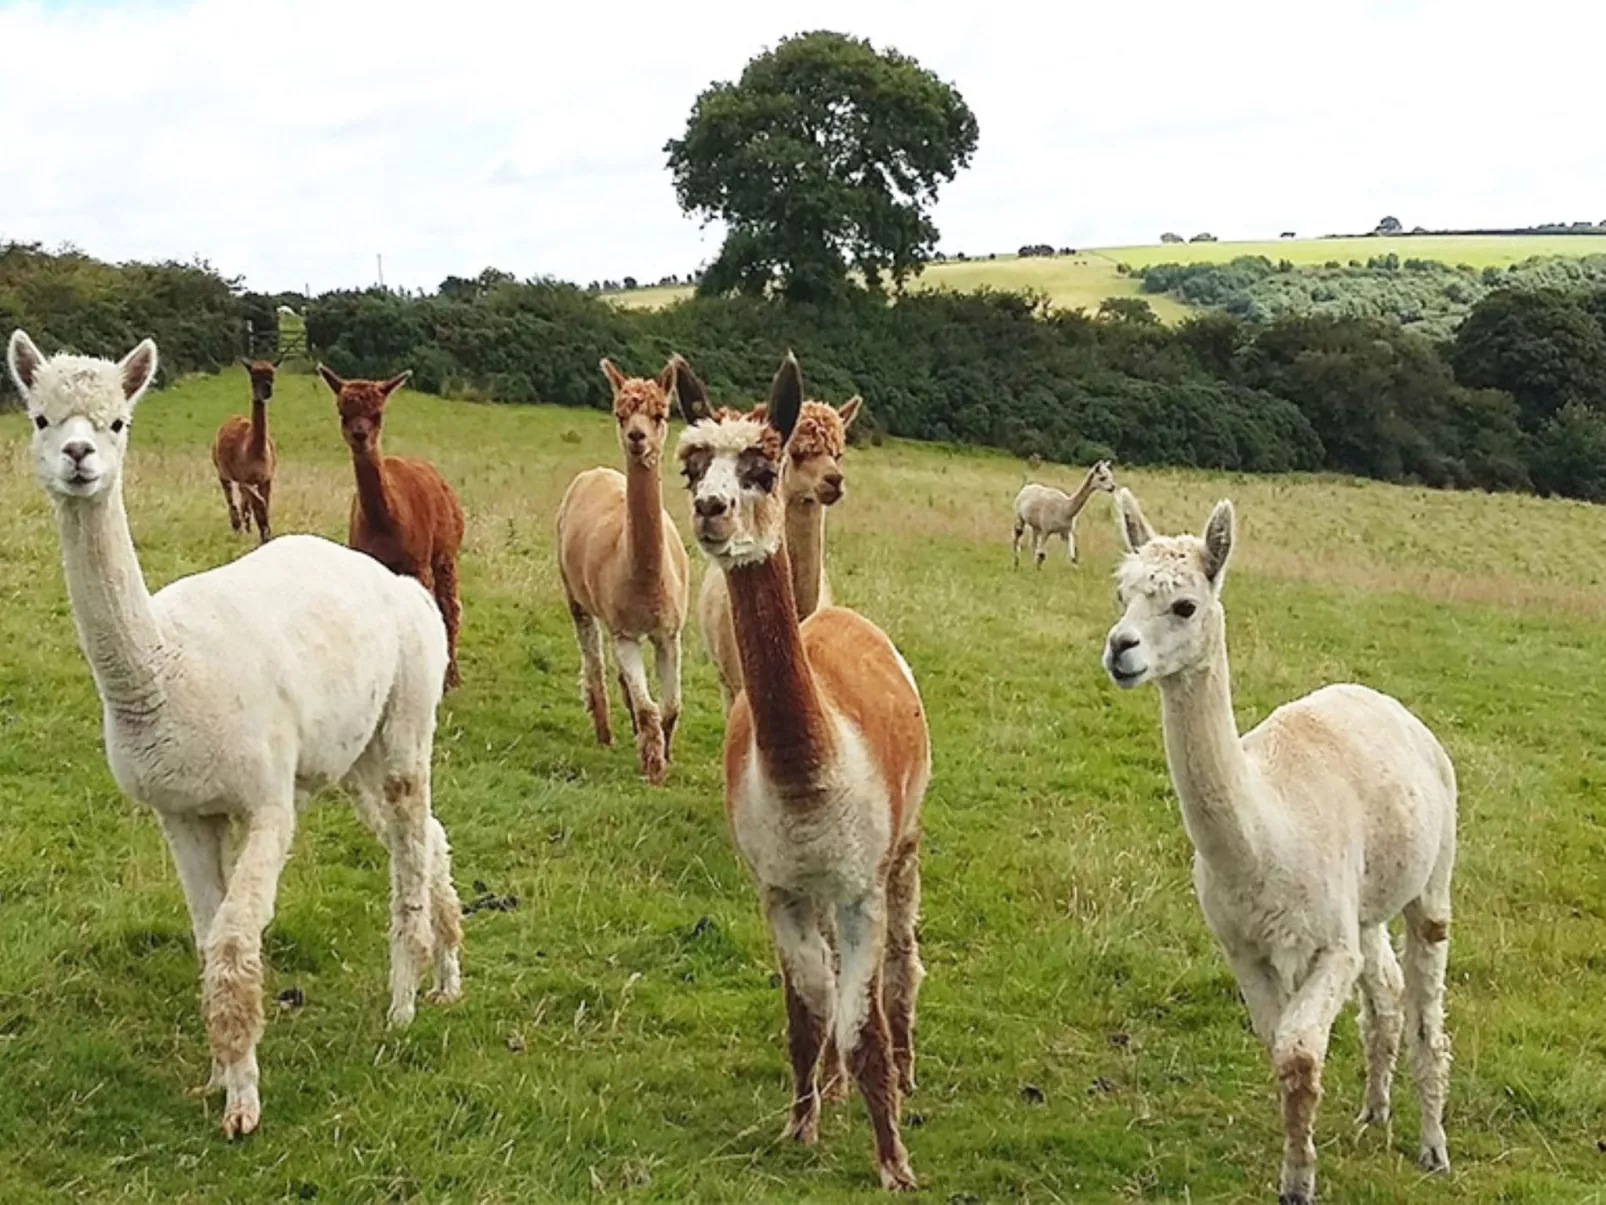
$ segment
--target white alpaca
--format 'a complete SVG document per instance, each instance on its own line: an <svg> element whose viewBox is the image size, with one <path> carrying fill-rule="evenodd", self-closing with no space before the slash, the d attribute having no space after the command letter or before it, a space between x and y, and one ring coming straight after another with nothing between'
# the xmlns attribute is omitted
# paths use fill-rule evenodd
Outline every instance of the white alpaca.
<svg viewBox="0 0 1606 1205"><path fill-rule="evenodd" d="M31 415L34 472L53 502L74 620L101 698L107 759L121 790L154 809L168 842L184 889L203 970L203 1011L213 1063L211 1087L226 1090L223 1130L229 1137L251 1133L260 1121L256 1045L263 1027L261 935L272 916L277 883L292 841L297 804L322 783L341 779L353 790L359 814L389 849L391 865L391 1023L409 1023L421 970L433 959L436 998L459 995L460 908L451 883L446 835L430 810L430 764L436 708L447 663L445 628L433 601L415 580L394 575L368 556L315 537L294 535L276 539L228 565L181 579L151 596L144 583L123 507L121 474L132 410L155 374L158 353L148 339L119 363L62 354L47 360L21 330L10 339L7 362ZM225 840L231 819L242 824L243 840L232 870L225 869Z"/></svg>
<svg viewBox="0 0 1606 1205"><path fill-rule="evenodd" d="M1077 560L1074 526L1077 518L1094 491L1111 492L1116 488L1109 460L1101 460L1094 464L1075 493L1069 495L1057 488L1029 482L1018 493L1014 503L1014 523L1012 545L1014 564L1018 569L1021 540L1028 529L1032 531L1032 552L1037 566L1041 567L1046 557L1046 542L1056 534L1064 539L1069 560L1074 564Z"/></svg>
<svg viewBox="0 0 1606 1205"><path fill-rule="evenodd" d="M1235 534L1231 502L1218 503L1202 537L1155 537L1130 491L1122 489L1115 502L1128 554L1117 575L1124 614L1108 635L1103 664L1116 685L1132 688L1152 679L1160 689L1165 750L1187 832L1195 847L1195 885L1205 918L1231 964L1258 1036L1269 1048L1281 1091L1285 1144L1279 1199L1289 1205L1309 1203L1315 1192L1314 1118L1331 1025L1359 981L1361 1026L1368 1070L1361 1123L1387 1122L1393 1071L1403 1028L1421 1105L1420 1164L1431 1172L1449 1169L1442 1119L1451 1065L1443 1005L1456 825L1456 783L1452 764L1434 735L1398 701L1356 684L1330 685L1276 710L1240 740L1234 721L1220 592ZM1386 928L1402 911L1406 922L1403 977Z"/></svg>

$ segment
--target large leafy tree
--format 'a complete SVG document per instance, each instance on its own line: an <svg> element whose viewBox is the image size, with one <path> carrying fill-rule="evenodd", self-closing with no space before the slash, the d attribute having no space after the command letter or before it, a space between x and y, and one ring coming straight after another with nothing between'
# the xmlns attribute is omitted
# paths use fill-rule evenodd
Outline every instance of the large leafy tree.
<svg viewBox="0 0 1606 1205"><path fill-rule="evenodd" d="M905 282L931 255L939 233L928 215L939 188L970 162L978 139L977 121L958 92L912 59L893 50L878 51L868 42L827 31L796 35L750 61L738 81L716 83L698 97L683 136L665 144L680 206L692 215L727 224L727 240L700 283L704 293L762 293L774 286L794 300L823 300L842 286L854 268L873 292Z"/></svg>
<svg viewBox="0 0 1606 1205"><path fill-rule="evenodd" d="M1535 433L1568 403L1574 401L1596 408L1606 405L1606 332L1581 300L1553 289L1529 291L1497 290L1475 305L1457 331L1448 355L1458 380L1473 387L1503 389L1515 397L1526 429Z"/></svg>

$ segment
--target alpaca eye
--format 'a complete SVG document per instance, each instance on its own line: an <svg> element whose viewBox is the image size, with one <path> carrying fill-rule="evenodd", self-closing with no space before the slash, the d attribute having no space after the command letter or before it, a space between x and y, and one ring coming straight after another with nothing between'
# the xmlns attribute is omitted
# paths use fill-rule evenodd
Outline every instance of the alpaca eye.
<svg viewBox="0 0 1606 1205"><path fill-rule="evenodd" d="M126 424L123 419L119 418L112 421L110 428L111 432L115 434L120 433L124 430Z"/></svg>
<svg viewBox="0 0 1606 1205"><path fill-rule="evenodd" d="M1188 619L1196 613L1196 604L1192 601L1185 598L1174 603L1171 609L1173 614L1182 619Z"/></svg>
<svg viewBox="0 0 1606 1205"><path fill-rule="evenodd" d="M34 415L34 424L37 430L45 430L49 424L45 416L41 414Z"/></svg>

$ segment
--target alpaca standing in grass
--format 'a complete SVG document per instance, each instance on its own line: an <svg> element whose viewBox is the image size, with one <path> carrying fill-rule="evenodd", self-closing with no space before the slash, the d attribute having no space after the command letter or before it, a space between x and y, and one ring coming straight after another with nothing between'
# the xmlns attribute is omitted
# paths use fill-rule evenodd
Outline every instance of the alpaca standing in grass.
<svg viewBox="0 0 1606 1205"><path fill-rule="evenodd" d="M273 393L276 369L281 361L240 359L240 363L248 372L252 398L251 417L229 416L218 428L212 448L212 457L228 509L232 531L248 531L254 515L261 543L270 539L269 515L272 485L276 467L276 448L268 432L267 405Z"/></svg>
<svg viewBox="0 0 1606 1205"><path fill-rule="evenodd" d="M1451 1053L1444 1027L1444 992L1456 826L1456 780L1451 762L1432 732L1397 700L1355 684L1330 685L1278 709L1240 739L1232 709L1221 590L1235 535L1232 503L1218 503L1202 537L1156 537L1128 489L1115 502L1127 555L1118 572L1118 595L1125 613L1108 635L1103 664L1116 685L1131 688L1153 679L1160 689L1165 750L1188 834L1195 847L1194 883L1206 920L1230 962L1259 1038L1268 1046L1281 1091L1285 1144L1279 1199L1287 1205L1308 1205L1315 1193L1314 1121L1331 1026L1359 981L1360 1019L1367 1070L1362 1123L1387 1123L1393 1072L1403 1029L1421 1106L1420 1166L1431 1172L1449 1167L1443 1121ZM1403 975L1386 927L1402 911L1405 919Z"/></svg>
<svg viewBox="0 0 1606 1205"><path fill-rule="evenodd" d="M445 832L431 814L430 776L435 714L448 652L440 616L426 593L362 555L313 536L284 536L223 567L180 579L152 596L145 586L124 510L121 474L131 413L157 370L157 347L147 339L119 363L62 354L47 360L19 330L8 343L8 366L31 416L34 472L53 502L74 620L101 698L107 760L120 789L153 809L168 841L186 898L202 967L202 1009L212 1057L211 1087L226 1091L222 1128L229 1137L253 1132L260 1118L256 1048L263 1028L261 935L273 914L277 884L291 845L298 804L321 784L339 779L351 789L360 815L390 851L390 1023L410 1023L421 972L433 959L435 999L460 995L460 922ZM231 820L244 828L243 842L231 870L225 867L225 840Z"/></svg>
<svg viewBox="0 0 1606 1205"><path fill-rule="evenodd" d="M842 466L847 431L862 406L856 395L838 409L819 401L804 401L795 429L787 445L788 460L782 482L785 509L784 540L790 565L794 599L800 620L833 603L824 561L825 510L841 500L844 490ZM704 575L697 610L705 644L720 676L723 706L726 713L742 688L741 667L724 575L712 570ZM712 416L704 386L685 365L677 387L683 412ZM765 407L759 406L748 417L763 422Z"/></svg>
<svg viewBox="0 0 1606 1205"><path fill-rule="evenodd" d="M1015 498L1012 549L1015 567L1018 568L1021 541L1028 528L1032 533L1032 553L1040 569L1046 558L1046 545L1049 538L1058 535L1064 539L1070 561L1075 564L1078 558L1074 528L1077 517L1095 491L1113 492L1116 487L1109 460L1101 460L1094 464L1075 493L1068 495L1059 489L1035 483L1026 483Z"/></svg>
<svg viewBox="0 0 1606 1205"><path fill-rule="evenodd" d="M833 1032L869 1107L881 1182L887 1189L914 1189L915 1182L899 1132L900 1094L913 1088L913 1026L921 969L917 945L920 808L931 775L929 740L920 695L907 665L882 630L850 610L826 606L800 624L784 538L787 443L798 421L803 395L800 367L790 353L775 378L764 418L691 412L677 451L691 491L695 538L726 577L745 688L730 709L724 746L726 808L735 843L757 884L783 971L794 1094L785 1135L807 1144L817 1139L821 1099L815 1075L828 1029ZM839 969L826 940L830 925L835 927Z"/></svg>
<svg viewBox="0 0 1606 1205"><path fill-rule="evenodd" d="M459 499L433 464L420 459L384 455L381 450L381 429L385 405L392 394L412 376L409 370L383 382L342 379L320 363L316 370L336 396L343 437L352 454L356 483L349 524L348 545L373 557L395 573L416 578L434 597L446 626L449 655L444 684L448 689L459 684L457 645L462 613L458 584L458 555L466 527Z"/></svg>
<svg viewBox="0 0 1606 1205"><path fill-rule="evenodd" d="M632 722L642 774L654 786L663 783L681 703L682 631L689 601L689 562L681 539L661 500L661 458L676 379L676 363L672 359L657 379L628 378L607 358L600 363L613 391L613 410L627 473L600 466L577 475L564 494L556 519L559 569L582 657L582 693L600 744L611 745L612 737L604 671L603 630L610 634L626 707ZM643 643L652 642L662 700L661 706L651 699Z"/></svg>

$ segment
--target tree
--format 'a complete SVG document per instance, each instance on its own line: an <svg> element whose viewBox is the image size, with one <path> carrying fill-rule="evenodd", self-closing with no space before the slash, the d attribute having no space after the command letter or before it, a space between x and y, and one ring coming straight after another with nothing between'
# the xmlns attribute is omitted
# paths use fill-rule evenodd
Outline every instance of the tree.
<svg viewBox="0 0 1606 1205"><path fill-rule="evenodd" d="M1522 291L1504 289L1489 294L1473 308L1456 332L1448 357L1458 380L1466 386L1506 390L1516 399L1524 429L1534 434L1571 400L1595 407L1606 406L1606 336L1598 322L1577 298L1551 289Z"/></svg>
<svg viewBox="0 0 1606 1205"><path fill-rule="evenodd" d="M1386 216L1379 221L1374 233L1381 235L1393 235L1400 234L1403 230L1403 226L1398 218L1391 216Z"/></svg>
<svg viewBox="0 0 1606 1205"><path fill-rule="evenodd" d="M857 269L870 291L880 291L887 276L899 287L931 257L939 234L928 215L939 188L969 164L977 143L977 121L958 92L910 58L890 49L878 52L868 41L822 31L796 35L750 61L738 81L715 83L696 100L684 134L664 146L680 206L705 222L720 219L728 226L726 241L700 283L700 292L761 294L774 285L792 300L820 300L844 286L850 268Z"/></svg>

